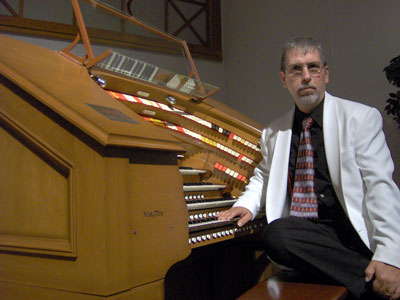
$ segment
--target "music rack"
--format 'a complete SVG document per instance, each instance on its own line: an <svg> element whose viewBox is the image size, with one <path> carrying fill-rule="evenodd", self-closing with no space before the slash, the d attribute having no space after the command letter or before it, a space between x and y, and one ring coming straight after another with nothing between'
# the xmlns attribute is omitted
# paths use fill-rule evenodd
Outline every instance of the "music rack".
<svg viewBox="0 0 400 300"><path fill-rule="evenodd" d="M144 80L157 85L163 82L162 87L172 89L175 93L175 97L179 95L185 99L188 98L198 103L218 92L218 88L206 84L201 81L196 67L186 41L177 38L167 33L161 31L140 20L121 11L106 3L96 0L84 0L90 3L95 7L102 10L121 19L137 25L143 29L171 42L181 47L188 61L190 67L188 76L178 74L165 70L160 70L159 78L168 75L173 75L165 85L162 79L156 81L148 80ZM76 20L78 24L79 30L74 41L67 47L59 51L59 53L75 62L85 66L89 69L94 65L101 66L107 66L106 70L111 70L128 75L135 79L139 79L138 85L143 85L142 71L139 76L131 76L137 74L123 68L118 67L115 62L125 60L126 64L144 65L148 66L142 70L156 69L156 67L144 62L139 61L133 58L123 57L121 54L108 50L95 57L88 34L80 6L79 0L71 0ZM78 44L81 39L87 52L84 56L80 57L72 53L72 49ZM106 59L106 63L101 62ZM109 63L114 62L114 64Z"/></svg>

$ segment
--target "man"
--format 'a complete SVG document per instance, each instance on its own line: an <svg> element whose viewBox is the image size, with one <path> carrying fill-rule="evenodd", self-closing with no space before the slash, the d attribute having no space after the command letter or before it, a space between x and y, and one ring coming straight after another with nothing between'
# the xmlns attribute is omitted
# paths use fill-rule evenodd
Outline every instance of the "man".
<svg viewBox="0 0 400 300"><path fill-rule="evenodd" d="M280 76L282 83L294 99L295 107L265 128L260 142L264 159L256 169L245 191L232 208L218 215L220 220L229 220L239 216L238 226L242 226L257 215L261 207L265 205L268 224L264 232L267 253L273 261L302 272L318 275L327 275L346 286L355 299L376 299L385 298L393 300L400 298L400 191L392 179L394 166L382 130L382 118L377 110L368 106L335 97L326 92L326 85L329 81L329 69L319 42L311 38L297 38L288 42L283 49Z"/></svg>

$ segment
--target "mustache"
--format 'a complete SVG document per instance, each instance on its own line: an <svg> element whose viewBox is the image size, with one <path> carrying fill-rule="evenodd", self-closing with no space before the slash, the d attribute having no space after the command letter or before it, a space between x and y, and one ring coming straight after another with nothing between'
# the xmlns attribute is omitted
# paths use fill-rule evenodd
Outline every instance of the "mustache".
<svg viewBox="0 0 400 300"><path fill-rule="evenodd" d="M311 88L315 89L316 91L316 86L313 84L309 84L307 85L302 85L298 88L298 92L299 92L304 89Z"/></svg>

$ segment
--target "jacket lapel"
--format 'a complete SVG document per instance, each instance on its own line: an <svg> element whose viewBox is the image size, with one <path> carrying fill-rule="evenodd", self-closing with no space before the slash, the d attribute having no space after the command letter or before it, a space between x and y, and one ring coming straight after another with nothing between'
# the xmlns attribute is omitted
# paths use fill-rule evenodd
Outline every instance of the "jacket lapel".
<svg viewBox="0 0 400 300"><path fill-rule="evenodd" d="M294 115L294 108L281 118L280 124L276 127L280 128L277 133L271 166L266 199L271 199L273 205L266 205L272 209L267 209L267 218L268 222L272 222L274 220L283 216L287 216L289 211L288 201L286 201L288 168L292 131L292 127Z"/></svg>
<svg viewBox="0 0 400 300"><path fill-rule="evenodd" d="M325 149L326 157L329 171L333 187L340 201L343 206L343 193L341 181L341 170L340 147L340 126L338 110L336 102L334 98L329 94L325 92L325 99L323 117L323 129Z"/></svg>

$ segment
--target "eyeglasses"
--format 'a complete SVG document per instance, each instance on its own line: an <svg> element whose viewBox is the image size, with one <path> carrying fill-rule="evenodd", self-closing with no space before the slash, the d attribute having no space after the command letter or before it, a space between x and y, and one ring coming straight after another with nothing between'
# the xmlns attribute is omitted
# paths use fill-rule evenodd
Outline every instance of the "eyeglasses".
<svg viewBox="0 0 400 300"><path fill-rule="evenodd" d="M313 62L306 64L297 64L289 65L286 69L287 72L289 76L297 78L298 77L302 76L304 68L307 67L309 73L311 77L319 77L322 71L325 66L326 65L321 62L316 61L318 62Z"/></svg>

